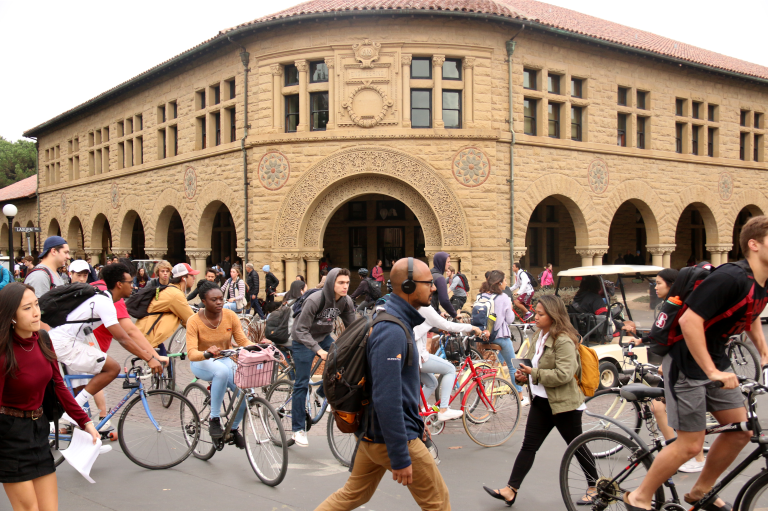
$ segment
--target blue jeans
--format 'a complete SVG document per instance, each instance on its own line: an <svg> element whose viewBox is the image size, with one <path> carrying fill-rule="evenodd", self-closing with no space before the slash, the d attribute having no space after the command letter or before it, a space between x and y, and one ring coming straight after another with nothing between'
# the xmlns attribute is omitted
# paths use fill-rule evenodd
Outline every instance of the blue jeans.
<svg viewBox="0 0 768 511"><path fill-rule="evenodd" d="M511 338L507 337L505 338L501 337L497 337L493 342L501 347L501 350L498 355L502 362L505 362L510 374L510 378L519 392L522 392L522 387L514 380L514 376L515 369L511 361L511 360L516 358Z"/></svg>
<svg viewBox="0 0 768 511"><path fill-rule="evenodd" d="M441 392L439 397L441 408L449 408L451 393L453 392L456 375L456 367L450 362L434 355L430 354L428 360L422 363L420 376L423 386L424 396L428 400L437 387L438 381L434 374L444 374L441 386Z"/></svg>
<svg viewBox="0 0 768 511"><path fill-rule="evenodd" d="M291 406L292 424L292 432L305 431L306 414L305 409L306 397L308 392L310 373L315 355L313 351L297 340L292 343L292 351L296 372ZM319 344L323 350L328 351L333 341L334 340L329 333ZM318 390L318 395L324 396L321 383Z"/></svg>
<svg viewBox="0 0 768 511"><path fill-rule="evenodd" d="M240 391L234 383L234 376L235 362L228 358L214 360L194 361L190 363L191 370L195 377L199 379L211 382L211 417L214 418L220 417L222 406L227 387L232 390L236 399ZM246 400L243 400L241 407L237 412L232 427L233 430L238 427L243 418L246 407Z"/></svg>
<svg viewBox="0 0 768 511"><path fill-rule="evenodd" d="M224 308L234 311L238 313L242 311L242 309L237 309L236 302L227 302L224 304Z"/></svg>
<svg viewBox="0 0 768 511"><path fill-rule="evenodd" d="M251 303L251 306L259 316L261 319L265 319L265 315L259 303L258 298L251 300L250 305Z"/></svg>

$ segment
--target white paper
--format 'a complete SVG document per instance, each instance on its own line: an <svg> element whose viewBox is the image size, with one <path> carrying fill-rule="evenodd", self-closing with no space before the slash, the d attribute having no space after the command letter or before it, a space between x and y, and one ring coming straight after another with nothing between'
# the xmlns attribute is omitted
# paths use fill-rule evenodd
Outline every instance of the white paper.
<svg viewBox="0 0 768 511"><path fill-rule="evenodd" d="M92 436L81 429L74 428L72 438L69 447L61 452L70 465L76 469L83 477L91 483L96 483L89 475L91 469L100 452L102 441L98 440L94 445Z"/></svg>

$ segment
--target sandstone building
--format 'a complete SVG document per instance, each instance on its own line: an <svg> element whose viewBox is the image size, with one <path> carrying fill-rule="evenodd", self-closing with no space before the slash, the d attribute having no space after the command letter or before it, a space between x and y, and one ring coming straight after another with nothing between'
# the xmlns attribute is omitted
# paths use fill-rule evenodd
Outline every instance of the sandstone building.
<svg viewBox="0 0 768 511"><path fill-rule="evenodd" d="M560 268L601 262L639 251L643 262L679 267L691 260L722 262L740 257L734 240L748 216L768 212L765 146L768 69L651 34L532 0L443 0L370 2L369 9L349 0L315 0L282 12L239 25L24 133L39 141L39 221L44 235L62 233L74 248L99 256L109 250L141 257L187 260L199 269L228 255L271 266L282 282L302 272L316 283L320 258L354 269L412 254L424 258L445 249L476 286L486 269L509 269L511 259L521 259L534 275L548 261Z"/></svg>

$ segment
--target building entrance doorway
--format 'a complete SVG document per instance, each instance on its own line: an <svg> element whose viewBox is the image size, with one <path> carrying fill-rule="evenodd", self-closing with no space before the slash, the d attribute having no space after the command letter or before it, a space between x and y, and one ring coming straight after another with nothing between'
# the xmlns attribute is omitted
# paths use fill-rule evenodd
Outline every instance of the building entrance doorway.
<svg viewBox="0 0 768 511"><path fill-rule="evenodd" d="M208 266L221 263L227 257L229 257L229 263L234 264L237 254L236 250L237 244L237 237L235 224L232 216L226 205L221 204L215 215L211 235L211 254Z"/></svg>

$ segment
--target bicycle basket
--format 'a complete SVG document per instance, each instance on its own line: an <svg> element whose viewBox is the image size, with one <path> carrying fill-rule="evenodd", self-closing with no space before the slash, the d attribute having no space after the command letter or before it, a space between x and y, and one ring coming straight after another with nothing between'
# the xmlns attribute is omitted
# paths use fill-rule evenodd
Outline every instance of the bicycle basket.
<svg viewBox="0 0 768 511"><path fill-rule="evenodd" d="M258 351L251 351L241 350L238 355L237 367L235 374L235 383L238 388L247 389L267 386L271 384L273 379L275 360L274 348L271 345Z"/></svg>
<svg viewBox="0 0 768 511"><path fill-rule="evenodd" d="M444 345L444 349L447 360L457 362L461 361L464 356L462 347L461 342L458 336L449 336L445 338Z"/></svg>

